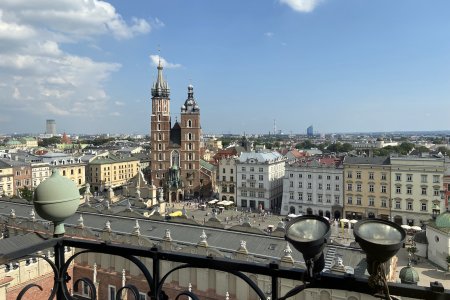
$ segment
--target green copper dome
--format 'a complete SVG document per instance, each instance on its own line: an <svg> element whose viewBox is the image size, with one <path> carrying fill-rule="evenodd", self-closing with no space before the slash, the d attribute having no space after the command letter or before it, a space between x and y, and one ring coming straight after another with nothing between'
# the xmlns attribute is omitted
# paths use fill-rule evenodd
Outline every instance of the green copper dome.
<svg viewBox="0 0 450 300"><path fill-rule="evenodd" d="M417 271L412 267L410 263L407 264L409 265L401 269L399 276L401 283L412 284L417 284L417 283L419 280L419 275Z"/></svg>
<svg viewBox="0 0 450 300"><path fill-rule="evenodd" d="M450 212L447 211L439 215L436 219L435 223L437 227L442 228L450 228Z"/></svg>
<svg viewBox="0 0 450 300"><path fill-rule="evenodd" d="M34 195L34 206L37 213L43 218L50 221L53 221L55 226L55 235L59 235L64 234L64 226L63 224L64 220L73 215L76 211L80 202L80 196L79 191L74 182L67 178L61 176L58 170L55 169L50 177L42 182L36 189Z"/></svg>

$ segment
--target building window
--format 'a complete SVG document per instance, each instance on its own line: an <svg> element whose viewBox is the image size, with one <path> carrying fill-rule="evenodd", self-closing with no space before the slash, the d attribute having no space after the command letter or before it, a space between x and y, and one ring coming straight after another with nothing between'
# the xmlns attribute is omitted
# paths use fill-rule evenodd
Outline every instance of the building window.
<svg viewBox="0 0 450 300"><path fill-rule="evenodd" d="M261 166L259 169L259 172L263 172L263 168Z"/></svg>
<svg viewBox="0 0 450 300"><path fill-rule="evenodd" d="M421 175L421 182L423 183L427 183L427 175Z"/></svg>
<svg viewBox="0 0 450 300"><path fill-rule="evenodd" d="M311 174L309 174L307 175L308 179L311 179L312 178Z"/></svg>
<svg viewBox="0 0 450 300"><path fill-rule="evenodd" d="M399 200L397 200L395 204L395 208L397 209L401 209L401 201Z"/></svg>
<svg viewBox="0 0 450 300"><path fill-rule="evenodd" d="M339 204L340 200L340 199L339 195L335 195L334 197L336 205L337 204Z"/></svg>
<svg viewBox="0 0 450 300"><path fill-rule="evenodd" d="M340 190L339 185L335 185L335 191L339 191Z"/></svg>
<svg viewBox="0 0 450 300"><path fill-rule="evenodd" d="M361 184L357 184L357 191L360 192L361 192Z"/></svg>
<svg viewBox="0 0 450 300"><path fill-rule="evenodd" d="M241 182L241 186L244 187L246 187L246 182Z"/></svg>
<svg viewBox="0 0 450 300"><path fill-rule="evenodd" d="M318 194L318 202L322 203L323 201L323 195L322 194Z"/></svg>
<svg viewBox="0 0 450 300"><path fill-rule="evenodd" d="M302 174L298 174L300 175L297 177L302 178Z"/></svg>
<svg viewBox="0 0 450 300"><path fill-rule="evenodd" d="M381 193L386 193L387 187L386 189L386 185L382 185L381 188Z"/></svg>
<svg viewBox="0 0 450 300"><path fill-rule="evenodd" d="M360 205L361 205L362 201L361 202L361 197L357 197L357 203L355 204Z"/></svg>
<svg viewBox="0 0 450 300"><path fill-rule="evenodd" d="M356 179L361 179L361 172L357 172L356 175Z"/></svg>
<svg viewBox="0 0 450 300"><path fill-rule="evenodd" d="M349 171L347 173L347 178L352 178L352 173L353 172Z"/></svg>
<svg viewBox="0 0 450 300"><path fill-rule="evenodd" d="M310 182L308 182L308 184L307 188L310 189L312 188L312 183Z"/></svg>
<svg viewBox="0 0 450 300"><path fill-rule="evenodd" d="M310 193L308 193L307 197L307 201L311 202L312 200L312 194Z"/></svg>
<svg viewBox="0 0 450 300"><path fill-rule="evenodd" d="M348 191L352 191L352 184L348 183L350 184L347 184L347 189Z"/></svg>
<svg viewBox="0 0 450 300"><path fill-rule="evenodd" d="M145 293L141 293L140 291L139 296L139 300L147 300L147 297Z"/></svg>
<svg viewBox="0 0 450 300"><path fill-rule="evenodd" d="M426 202L422 202L421 205L421 211L427 211L427 203Z"/></svg>
<svg viewBox="0 0 450 300"><path fill-rule="evenodd" d="M259 180L262 181L263 179L263 175L259 175Z"/></svg>
<svg viewBox="0 0 450 300"><path fill-rule="evenodd" d="M254 180L255 176L254 178L254 174L250 174L250 180Z"/></svg>
<svg viewBox="0 0 450 300"><path fill-rule="evenodd" d="M407 187L407 194L412 194L412 187Z"/></svg>
<svg viewBox="0 0 450 300"><path fill-rule="evenodd" d="M299 182L298 187L301 188L302 188L302 182Z"/></svg>
<svg viewBox="0 0 450 300"><path fill-rule="evenodd" d="M381 180L386 180L386 173L382 173L381 176Z"/></svg>
<svg viewBox="0 0 450 300"><path fill-rule="evenodd" d="M381 207L386 208L387 207L387 203L386 199L381 199Z"/></svg>
<svg viewBox="0 0 450 300"><path fill-rule="evenodd" d="M116 287L111 285L108 285L108 300L115 300L116 294Z"/></svg>
<svg viewBox="0 0 450 300"><path fill-rule="evenodd" d="M245 172L246 171L246 167L242 167L242 171Z"/></svg>
<svg viewBox="0 0 450 300"><path fill-rule="evenodd" d="M318 179L321 180L322 179L322 175L318 175Z"/></svg>
<svg viewBox="0 0 450 300"><path fill-rule="evenodd" d="M426 187L422 187L421 190L422 190L421 194L424 195L428 194L427 193L427 188Z"/></svg>
<svg viewBox="0 0 450 300"><path fill-rule="evenodd" d="M407 210L413 210L413 203L410 201L408 201L407 204Z"/></svg>
<svg viewBox="0 0 450 300"><path fill-rule="evenodd" d="M402 187L398 186L396 188L396 193L399 194L401 193L401 188Z"/></svg>
<svg viewBox="0 0 450 300"><path fill-rule="evenodd" d="M258 192L258 197L260 198L264 198L264 192Z"/></svg>
<svg viewBox="0 0 450 300"><path fill-rule="evenodd" d="M397 172L396 177L396 181L401 181L401 174L398 174Z"/></svg>
<svg viewBox="0 0 450 300"><path fill-rule="evenodd" d="M263 183L259 183L258 186L258 188L264 188L264 184Z"/></svg>
<svg viewBox="0 0 450 300"><path fill-rule="evenodd" d="M246 199L242 199L241 202L241 207L247 207L247 200Z"/></svg>
<svg viewBox="0 0 450 300"><path fill-rule="evenodd" d="M369 178L370 180L374 180L374 173L372 172L369 173Z"/></svg>
<svg viewBox="0 0 450 300"><path fill-rule="evenodd" d="M434 196L439 196L440 194L439 190L438 189L434 189Z"/></svg>
<svg viewBox="0 0 450 300"><path fill-rule="evenodd" d="M329 175L327 175L327 180L331 180L331 176Z"/></svg>
<svg viewBox="0 0 450 300"><path fill-rule="evenodd" d="M247 191L246 190L242 190L241 192L241 196L245 196L246 198L247 194Z"/></svg>
<svg viewBox="0 0 450 300"><path fill-rule="evenodd" d="M331 190L331 186L332 185L328 184L327 183L326 190Z"/></svg>
<svg viewBox="0 0 450 300"><path fill-rule="evenodd" d="M250 172L254 172L254 167L250 167Z"/></svg>
<svg viewBox="0 0 450 300"><path fill-rule="evenodd" d="M303 201L303 194L299 192L298 195L298 200Z"/></svg>
<svg viewBox="0 0 450 300"><path fill-rule="evenodd" d="M294 197L294 192L289 192L289 199L292 199L293 201Z"/></svg>
<svg viewBox="0 0 450 300"><path fill-rule="evenodd" d="M187 127L190 128L192 127L192 122L193 121L189 120L187 122Z"/></svg>
<svg viewBox="0 0 450 300"><path fill-rule="evenodd" d="M250 187L253 188L255 187L255 182L250 182Z"/></svg>
<svg viewBox="0 0 450 300"><path fill-rule="evenodd" d="M350 196L349 195L347 203L350 204L352 204L352 197Z"/></svg>
<svg viewBox="0 0 450 300"><path fill-rule="evenodd" d="M414 175L410 174L405 175L407 176L407 182L412 182L412 178L413 176Z"/></svg>
<svg viewBox="0 0 450 300"><path fill-rule="evenodd" d="M375 205L374 202L375 202L374 197L369 197L369 206L374 206Z"/></svg>
<svg viewBox="0 0 450 300"><path fill-rule="evenodd" d="M433 183L438 183L441 181L439 179L439 175L433 175Z"/></svg>
<svg viewBox="0 0 450 300"><path fill-rule="evenodd" d="M341 179L339 179L340 177L339 176L335 176L335 180L337 180L337 181Z"/></svg>
<svg viewBox="0 0 450 300"><path fill-rule="evenodd" d="M323 184L319 183L318 188L320 190L322 190L322 185Z"/></svg>
<svg viewBox="0 0 450 300"><path fill-rule="evenodd" d="M246 174L241 174L242 180L246 180Z"/></svg>

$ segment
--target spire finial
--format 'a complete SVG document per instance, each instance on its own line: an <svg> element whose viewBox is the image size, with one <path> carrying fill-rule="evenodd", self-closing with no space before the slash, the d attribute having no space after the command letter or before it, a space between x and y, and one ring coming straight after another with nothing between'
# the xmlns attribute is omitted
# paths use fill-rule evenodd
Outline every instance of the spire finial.
<svg viewBox="0 0 450 300"><path fill-rule="evenodd" d="M161 57L160 53L161 53L160 45L158 43L158 68L162 67L161 64Z"/></svg>

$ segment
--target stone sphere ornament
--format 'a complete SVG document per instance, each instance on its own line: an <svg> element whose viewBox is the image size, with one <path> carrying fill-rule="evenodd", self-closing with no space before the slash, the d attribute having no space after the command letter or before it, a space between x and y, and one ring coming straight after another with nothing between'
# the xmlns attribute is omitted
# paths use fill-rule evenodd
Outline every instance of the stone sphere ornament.
<svg viewBox="0 0 450 300"><path fill-rule="evenodd" d="M54 222L54 236L61 236L65 233L63 221L73 215L77 210L80 203L80 196L79 191L74 182L67 178L60 175L58 170L54 168L52 175L41 183L36 189L34 195L34 201L33 201L35 209L39 216L46 220Z"/></svg>

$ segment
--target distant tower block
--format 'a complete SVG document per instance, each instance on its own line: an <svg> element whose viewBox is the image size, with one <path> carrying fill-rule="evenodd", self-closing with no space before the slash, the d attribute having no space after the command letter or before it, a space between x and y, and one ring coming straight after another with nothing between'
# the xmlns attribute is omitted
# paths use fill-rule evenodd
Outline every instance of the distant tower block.
<svg viewBox="0 0 450 300"><path fill-rule="evenodd" d="M314 136L313 127L312 125L308 127L307 130L307 135L308 137L312 137Z"/></svg>
<svg viewBox="0 0 450 300"><path fill-rule="evenodd" d="M56 124L55 120L51 119L47 119L49 120L46 120L46 134L56 135Z"/></svg>

